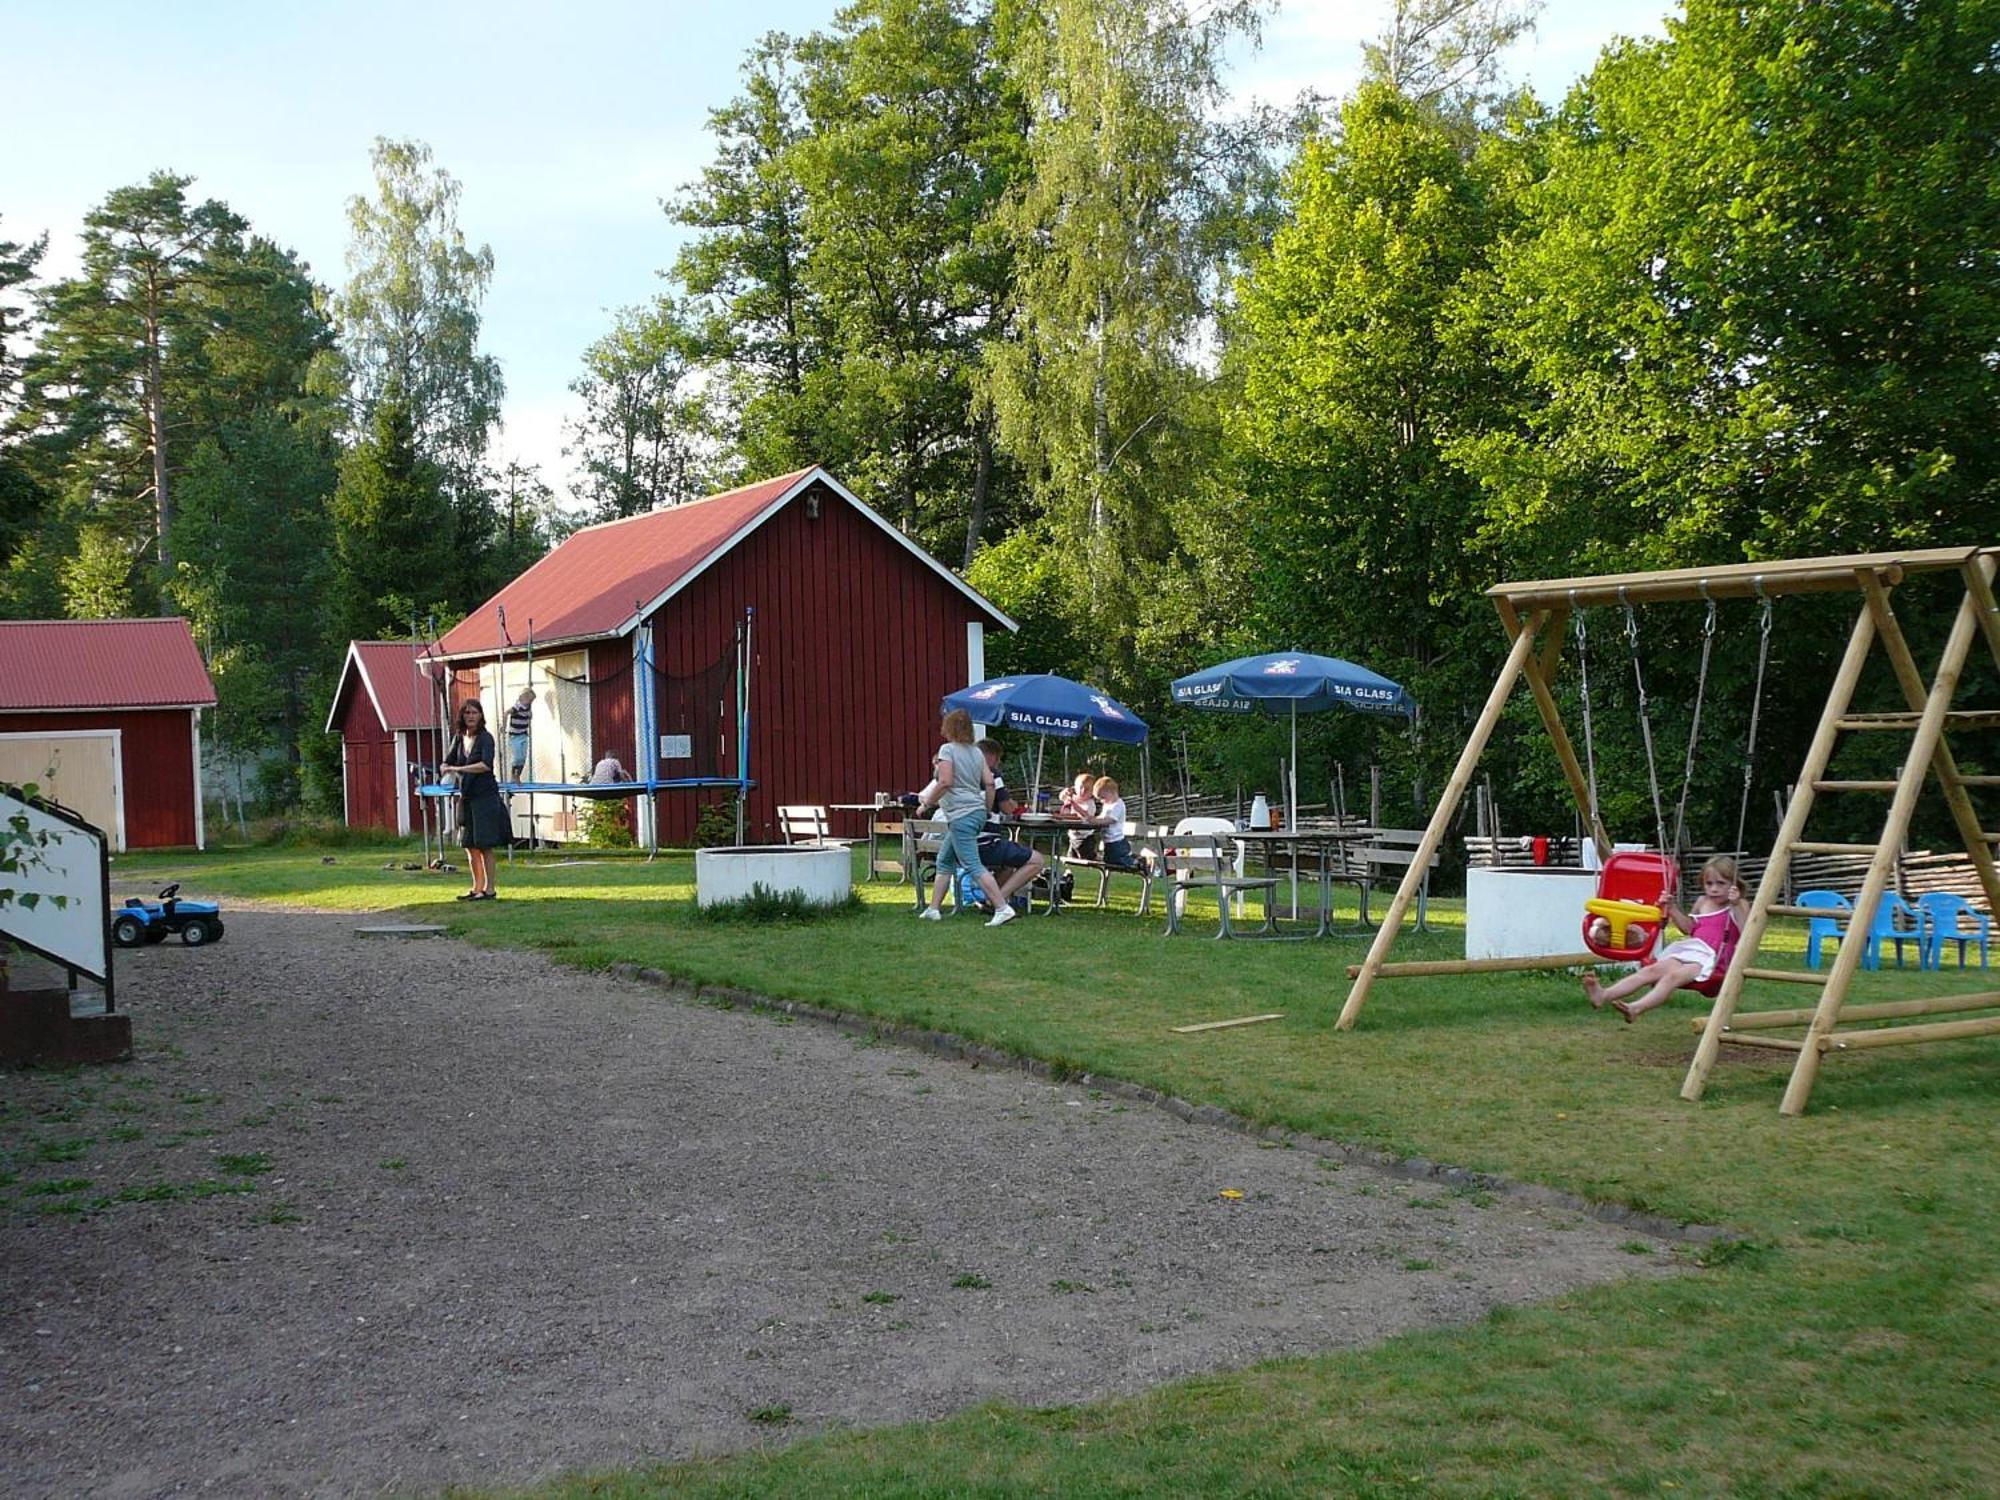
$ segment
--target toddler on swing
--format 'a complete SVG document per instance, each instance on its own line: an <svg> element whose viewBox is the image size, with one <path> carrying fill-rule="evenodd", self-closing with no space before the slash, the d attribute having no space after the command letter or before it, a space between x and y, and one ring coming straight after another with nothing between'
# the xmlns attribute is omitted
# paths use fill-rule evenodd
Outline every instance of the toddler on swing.
<svg viewBox="0 0 2000 1500"><path fill-rule="evenodd" d="M1718 855L1708 860L1701 869L1702 892L1691 912L1681 909L1676 892L1664 893L1660 904L1664 918L1688 935L1664 947L1655 959L1606 986L1593 974L1587 974L1582 981L1587 1000L1598 1010L1608 1003L1630 1023L1636 1016L1664 1003L1676 989L1705 983L1727 964L1750 912L1734 858Z"/></svg>

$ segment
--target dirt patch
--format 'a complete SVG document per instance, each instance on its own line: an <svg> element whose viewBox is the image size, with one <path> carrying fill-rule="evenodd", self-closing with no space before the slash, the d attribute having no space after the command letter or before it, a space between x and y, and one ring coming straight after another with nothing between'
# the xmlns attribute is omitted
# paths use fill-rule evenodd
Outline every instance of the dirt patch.
<svg viewBox="0 0 2000 1500"><path fill-rule="evenodd" d="M133 1063L67 1075L8 1075L1 1123L0 1252L10 1292L0 1316L0 1438L15 1495L345 1495L526 1482L555 1472L739 1449L803 1431L934 1417L988 1398L1042 1405L1085 1401L1200 1371L1360 1344L1619 1276L1664 1274L1673 1257L1629 1254L1632 1230L1504 1194L1458 1193L1208 1127L1124 1099L859 1039L819 1025L686 1003L624 978L574 974L536 955L351 937L362 918L242 912L216 948L138 950L120 971L139 1051Z"/></svg>

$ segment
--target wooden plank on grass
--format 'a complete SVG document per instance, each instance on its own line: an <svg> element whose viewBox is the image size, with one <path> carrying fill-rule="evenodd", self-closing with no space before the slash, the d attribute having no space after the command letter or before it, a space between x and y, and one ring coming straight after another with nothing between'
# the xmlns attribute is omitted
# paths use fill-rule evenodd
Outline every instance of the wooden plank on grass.
<svg viewBox="0 0 2000 1500"><path fill-rule="evenodd" d="M1257 1015L1174 1027L1169 1030L1180 1035L1246 1026L1271 1021L1282 1018L1283 1013L1268 1013Z"/></svg>

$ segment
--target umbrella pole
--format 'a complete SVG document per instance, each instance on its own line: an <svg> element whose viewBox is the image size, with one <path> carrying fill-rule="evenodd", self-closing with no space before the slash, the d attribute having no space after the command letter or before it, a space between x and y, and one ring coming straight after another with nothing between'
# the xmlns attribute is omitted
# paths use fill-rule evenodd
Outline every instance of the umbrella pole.
<svg viewBox="0 0 2000 1500"><path fill-rule="evenodd" d="M1291 752L1288 771L1287 808L1289 829L1295 833L1299 826L1297 762L1297 699L1291 702ZM1296 921L1298 917L1299 860L1297 843L1292 844L1291 895L1292 917Z"/></svg>
<svg viewBox="0 0 2000 1500"><path fill-rule="evenodd" d="M1040 778L1043 772L1043 764L1046 746L1046 734L1038 736L1037 752L1034 763L1033 782L1028 806L1030 811L1039 811Z"/></svg>

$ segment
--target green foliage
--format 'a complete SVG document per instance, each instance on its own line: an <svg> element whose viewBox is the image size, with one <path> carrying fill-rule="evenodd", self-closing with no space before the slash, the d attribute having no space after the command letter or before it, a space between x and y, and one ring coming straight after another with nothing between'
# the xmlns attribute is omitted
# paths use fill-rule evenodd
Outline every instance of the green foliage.
<svg viewBox="0 0 2000 1500"><path fill-rule="evenodd" d="M703 922L724 924L785 925L812 923L863 914L866 908L859 895L851 891L846 901L831 903L813 901L798 890L775 891L759 883L754 883L750 894L732 901L711 903L697 907L697 918Z"/></svg>
<svg viewBox="0 0 2000 1500"><path fill-rule="evenodd" d="M1176 551L1171 521L1160 499L1213 461L1213 450L1199 441L1208 384L1192 355L1241 214L1230 139L1215 124L1222 47L1256 27L1257 6L1230 2L1194 13L1176 0L1075 0L1064 4L1025 5L1012 14L1003 46L1013 84L1030 104L1027 157L1019 185L1002 205L996 224L1016 255L1012 335L983 347L984 393L994 409L1000 442L1029 475L1037 506L1084 581L1082 608L1116 691L1138 680L1134 634L1154 568Z"/></svg>
<svg viewBox="0 0 2000 1500"><path fill-rule="evenodd" d="M440 583L454 575L457 536L451 504L444 492L440 470L419 454L412 411L391 390L375 403L369 435L344 454L332 503L333 547L330 599L339 639L382 639L404 630L412 606L423 608L439 597Z"/></svg>
<svg viewBox="0 0 2000 1500"><path fill-rule="evenodd" d="M349 199L349 282L332 304L340 326L343 372L352 400L367 419L384 401L405 406L417 449L456 484L468 483L485 451L491 428L497 422L504 385L496 359L478 352L480 308L495 265L490 247L469 248L456 217L463 186L447 171L434 166L430 148L421 142L377 137L371 150L375 195Z"/></svg>
<svg viewBox="0 0 2000 1500"><path fill-rule="evenodd" d="M1001 335L1009 317L1011 253L990 220L1022 157L1025 110L995 55L992 22L959 0L864 0L841 11L833 31L799 40L767 35L745 61L743 94L710 116L717 158L673 204L674 217L695 231L674 272L704 311L689 349L717 373L731 456L747 477L822 462L886 509L919 540L944 553L967 555L1009 515L1014 474L995 452L989 415L970 385L982 345Z"/></svg>
<svg viewBox="0 0 2000 1500"><path fill-rule="evenodd" d="M622 800L588 799L583 802L580 819L584 843L593 848L632 848L636 844L626 803Z"/></svg>
<svg viewBox="0 0 2000 1500"><path fill-rule="evenodd" d="M1242 282L1229 359L1242 387L1229 427L1253 501L1245 526L1257 577L1232 643L1247 651L1295 646L1358 660L1408 685L1420 705L1449 722L1480 703L1496 631L1480 590L1506 567L1479 539L1480 486L1446 457L1457 434L1484 430L1506 414L1505 387L1477 340L1461 333L1455 309L1510 221L1508 169L1518 148L1502 137L1469 159L1448 123L1383 84L1365 85L1343 110L1338 135L1308 140L1285 178L1286 222ZM1384 762L1395 779L1427 772L1434 786L1457 752L1447 733L1426 748L1349 716L1330 715L1307 731L1313 754Z"/></svg>
<svg viewBox="0 0 2000 1500"><path fill-rule="evenodd" d="M8 882L0 885L0 908L15 905L25 910L32 909L42 901L44 895L27 886L32 870L45 865L49 834L45 831L37 831L26 812L14 811L0 818L0 878ZM0 783L0 793L20 801L32 801L38 789L35 783L20 784ZM66 907L69 898L65 895L49 897L53 907ZM4 969L6 945L0 942L0 969Z"/></svg>
<svg viewBox="0 0 2000 1500"><path fill-rule="evenodd" d="M700 806L692 839L697 848L727 847L736 843L734 808L731 803L711 802Z"/></svg>
<svg viewBox="0 0 2000 1500"><path fill-rule="evenodd" d="M131 557L147 548L166 567L180 444L192 386L203 378L202 344L216 322L213 289L239 251L244 222L219 201L191 204L185 194L193 179L157 171L145 183L115 190L85 216L82 272L47 289L41 304L42 332L26 367L24 407L18 418L34 437L22 456L48 479L60 474L77 522L110 529L101 534ZM66 586L86 609L105 604L111 549L100 541L88 580Z"/></svg>
<svg viewBox="0 0 2000 1500"><path fill-rule="evenodd" d="M1696 0L1666 41L1622 46L1602 59L1548 132L1548 172L1525 196L1525 225L1498 264L1483 311L1503 357L1529 384L1516 424L1464 438L1459 454L1492 492L1491 528L1520 566L1574 571L1856 551L1988 537L2000 522L2000 439L1991 420L1993 350L2000 345L2000 290L1990 251L2000 239L2000 102L1992 85L1992 13L1978 4L1899 6L1854 0L1741 7Z"/></svg>
<svg viewBox="0 0 2000 1500"><path fill-rule="evenodd" d="M583 400L584 414L571 429L584 478L579 497L589 505L594 520L614 519L705 496L715 488L713 465L716 435L708 394L694 380L699 343L683 308L663 297L647 307L621 309L612 329L584 352L584 372L569 388Z"/></svg>

